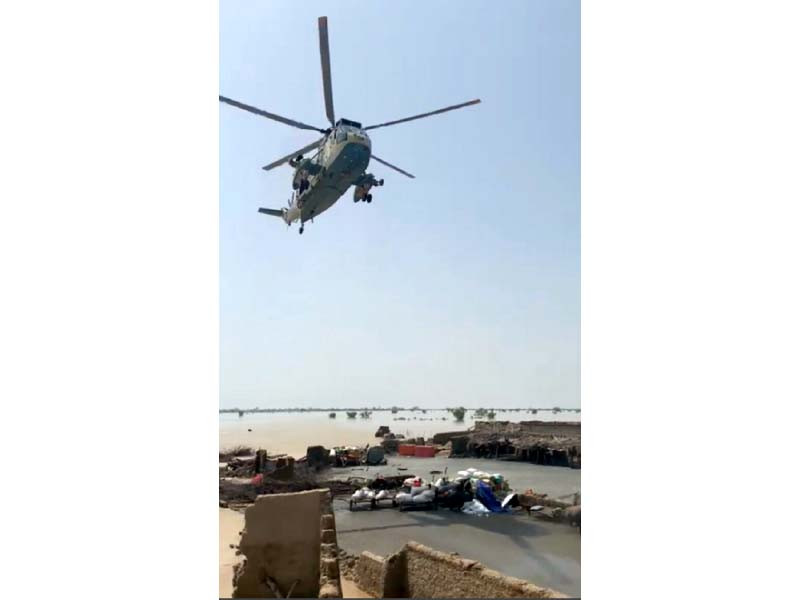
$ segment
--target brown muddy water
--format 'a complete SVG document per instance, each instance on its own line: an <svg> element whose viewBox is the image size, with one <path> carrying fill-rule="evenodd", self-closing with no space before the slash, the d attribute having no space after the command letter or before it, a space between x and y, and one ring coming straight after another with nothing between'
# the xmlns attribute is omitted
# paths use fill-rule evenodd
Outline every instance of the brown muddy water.
<svg viewBox="0 0 800 600"><path fill-rule="evenodd" d="M428 410L426 414L419 412L403 411L397 414L389 412L373 412L371 417L350 419L344 411L338 412L336 418L330 419L327 412L289 413L247 413L240 417L235 413L223 413L219 415L219 444L221 449L242 445L265 449L270 453L285 453L298 458L305 455L307 446L322 445L328 448L341 445L362 445L376 442L374 435L379 426L388 425L392 432L410 437L430 437L436 433L466 429L475 423L470 413L460 424L446 411ZM522 412L498 412L496 419L509 421L538 420L580 421L580 414L572 412L551 413L542 411L535 415Z"/></svg>

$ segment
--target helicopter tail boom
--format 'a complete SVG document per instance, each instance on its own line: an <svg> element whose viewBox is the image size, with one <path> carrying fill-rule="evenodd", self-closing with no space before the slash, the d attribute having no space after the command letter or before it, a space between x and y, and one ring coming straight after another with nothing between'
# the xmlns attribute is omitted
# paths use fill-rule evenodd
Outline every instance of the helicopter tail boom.
<svg viewBox="0 0 800 600"><path fill-rule="evenodd" d="M288 225L297 220L301 217L299 208L295 206L290 206L289 208L275 209L263 208L259 208L257 212L280 218Z"/></svg>
<svg viewBox="0 0 800 600"><path fill-rule="evenodd" d="M258 208L259 212L265 214L278 217L282 217L284 216L284 212L283 210L263 208Z"/></svg>

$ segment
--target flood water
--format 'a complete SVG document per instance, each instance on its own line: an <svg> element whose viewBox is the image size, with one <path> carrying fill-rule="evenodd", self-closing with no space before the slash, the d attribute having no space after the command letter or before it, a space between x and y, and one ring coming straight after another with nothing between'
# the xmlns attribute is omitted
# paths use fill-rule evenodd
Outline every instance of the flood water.
<svg viewBox="0 0 800 600"><path fill-rule="evenodd" d="M242 445L266 449L270 453L284 453L297 457L304 456L308 445L322 445L328 448L339 445L361 445L376 442L375 433L380 425L389 426L392 432L410 437L429 437L439 432L463 430L471 427L475 420L471 411L462 422L456 422L450 413L444 410L428 410L424 415L421 411L402 411L396 414L387 411L375 412L368 418L348 418L344 411L338 412L336 418L330 419L327 412L285 413L246 413L240 418L237 413L220 413L219 418L219 444L221 449ZM580 421L580 413L570 412L553 413L540 411L535 415L525 412L497 412L495 420L516 422L531 420L554 421Z"/></svg>
<svg viewBox="0 0 800 600"><path fill-rule="evenodd" d="M571 596L580 596L580 534L566 525L549 523L521 514L481 517L448 511L404 512L393 510L350 512L345 497L334 500L339 545L354 554L367 550L387 557L411 539L442 551L457 552L465 557L481 561L487 567L549 587ZM332 420L326 412L292 413L225 413L219 415L219 448L245 445L301 458L309 445L337 446L377 443L374 433L382 425L388 425L392 432L412 437L429 437L438 432L465 430L475 423L471 412L463 422L458 422L446 411L429 410L425 412L374 412L370 418L349 419L343 410ZM565 468L476 459L422 458L390 456L386 465L378 467L354 467L335 470L334 477L370 476L379 472L386 474L413 473L426 476L433 470L452 472L470 467L501 473L515 490L532 489L558 499L568 499L580 489L580 471ZM223 550L235 539L241 518L226 525L224 509L220 509L220 595L229 588L231 566L223 559ZM568 412L557 413L497 412L496 421L580 421L580 413ZM235 532L223 538L223 531Z"/></svg>

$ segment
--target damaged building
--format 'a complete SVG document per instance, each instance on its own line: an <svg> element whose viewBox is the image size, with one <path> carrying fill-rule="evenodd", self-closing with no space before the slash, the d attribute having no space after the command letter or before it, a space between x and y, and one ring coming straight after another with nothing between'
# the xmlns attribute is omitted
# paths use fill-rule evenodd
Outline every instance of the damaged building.
<svg viewBox="0 0 800 600"><path fill-rule="evenodd" d="M505 421L477 421L471 429L466 431L441 433L433 436L433 443L440 445L450 444L450 457L467 457L522 461L536 464L580 468L581 449L580 422L525 421L517 423Z"/></svg>

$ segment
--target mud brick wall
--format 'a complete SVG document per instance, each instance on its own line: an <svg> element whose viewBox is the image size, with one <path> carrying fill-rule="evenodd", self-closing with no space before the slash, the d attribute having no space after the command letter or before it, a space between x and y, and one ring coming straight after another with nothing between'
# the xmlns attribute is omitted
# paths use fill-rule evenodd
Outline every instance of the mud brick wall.
<svg viewBox="0 0 800 600"><path fill-rule="evenodd" d="M428 597L476 597L495 598L514 597L537 598L558 598L564 596L550 589L536 586L523 580L507 576L486 568L476 561L466 559L436 551L415 542L409 542L404 549L406 561L406 598Z"/></svg>
<svg viewBox="0 0 800 600"><path fill-rule="evenodd" d="M375 597L384 597L384 589L382 575L382 571L384 563L384 558L367 551L363 551L359 558L356 569L356 576L359 587L366 592Z"/></svg>
<svg viewBox="0 0 800 600"><path fill-rule="evenodd" d="M270 577L283 597L292 589L291 597L316 598L320 591L321 547L322 534L320 518L324 501L330 492L325 489L293 493L262 495L245 511L245 526L238 546L245 558L235 569L233 598L273 598L275 594L267 582Z"/></svg>
<svg viewBox="0 0 800 600"><path fill-rule="evenodd" d="M359 587L375 597L390 598L510 598L516 597L529 598L564 598L565 596L551 589L537 586L529 582L502 574L486 568L476 561L436 551L415 542L409 542L400 551L386 559L368 552L363 552L358 560L357 575Z"/></svg>
<svg viewBox="0 0 800 600"><path fill-rule="evenodd" d="M443 432L434 434L432 440L434 444L439 445L444 445L453 438L456 437L468 436L470 432L465 430L449 432Z"/></svg>
<svg viewBox="0 0 800 600"><path fill-rule="evenodd" d="M320 522L320 567L319 598L342 598L340 571L338 559L339 552L336 531L335 519L332 508L332 499L329 490L322 499Z"/></svg>

